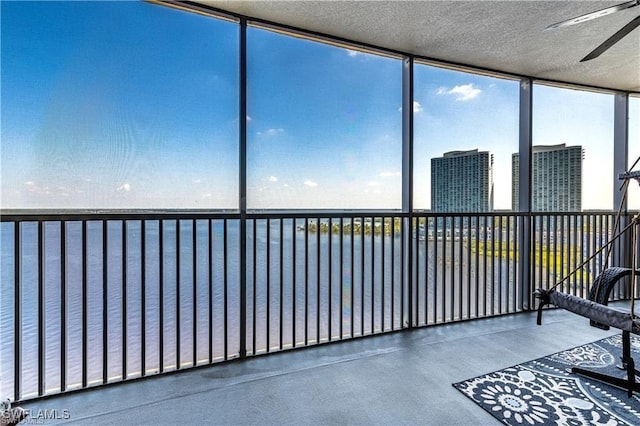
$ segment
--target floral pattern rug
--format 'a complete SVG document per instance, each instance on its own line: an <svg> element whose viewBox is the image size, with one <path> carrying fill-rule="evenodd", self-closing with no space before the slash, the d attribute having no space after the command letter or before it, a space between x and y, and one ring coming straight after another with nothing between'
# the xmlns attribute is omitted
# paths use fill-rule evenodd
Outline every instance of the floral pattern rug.
<svg viewBox="0 0 640 426"><path fill-rule="evenodd" d="M601 371L606 374L626 377L626 372L617 368L622 350L621 335L616 335L602 340L457 383L452 385L470 398L500 421L509 425L533 425L537 424L560 425L640 425L640 395L636 394L629 398L626 391L595 380L573 374L569 369L574 366ZM631 335L632 356L636 363L636 368L640 367L640 337Z"/></svg>

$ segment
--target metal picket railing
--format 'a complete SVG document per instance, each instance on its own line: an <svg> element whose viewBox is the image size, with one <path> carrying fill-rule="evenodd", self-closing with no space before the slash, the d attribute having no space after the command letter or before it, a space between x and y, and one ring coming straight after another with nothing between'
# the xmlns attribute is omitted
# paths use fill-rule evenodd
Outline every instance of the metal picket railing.
<svg viewBox="0 0 640 426"><path fill-rule="evenodd" d="M531 289L551 286L612 238L614 217L612 213L538 214L506 213L461 214L337 212L333 213L105 213L93 214L4 214L0 223L0 396L19 401L249 356L416 327L508 314L531 309ZM602 254L580 268L563 286L563 290L585 297L604 260ZM624 262L624 239L616 244L609 264ZM531 275L524 283L517 277L526 261ZM527 220L531 247L519 240ZM615 292L615 297L625 297L625 288Z"/></svg>

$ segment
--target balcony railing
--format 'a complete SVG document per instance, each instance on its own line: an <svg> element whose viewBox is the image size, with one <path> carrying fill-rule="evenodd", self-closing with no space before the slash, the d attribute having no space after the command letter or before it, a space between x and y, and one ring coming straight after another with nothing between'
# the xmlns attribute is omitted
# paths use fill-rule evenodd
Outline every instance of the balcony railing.
<svg viewBox="0 0 640 426"><path fill-rule="evenodd" d="M119 214L2 215L0 231L0 397L18 401L254 355L409 328L514 313L532 308L531 291L538 287L548 288L575 268L614 236L614 215L607 213L541 214L500 213L451 215L426 213L360 213L302 214L203 214L199 213ZM563 286L563 290L585 297L594 276L602 270L603 254L584 264ZM613 244L610 265L625 264L625 240ZM623 287L614 296L627 296Z"/></svg>

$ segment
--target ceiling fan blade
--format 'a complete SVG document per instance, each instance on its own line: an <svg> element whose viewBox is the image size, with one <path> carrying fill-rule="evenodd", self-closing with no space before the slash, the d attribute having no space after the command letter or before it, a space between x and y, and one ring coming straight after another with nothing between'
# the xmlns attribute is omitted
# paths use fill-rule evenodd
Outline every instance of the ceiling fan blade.
<svg viewBox="0 0 640 426"><path fill-rule="evenodd" d="M614 34L590 53L579 62L584 62L595 58L599 56L632 31L640 25L640 15L631 21Z"/></svg>
<svg viewBox="0 0 640 426"><path fill-rule="evenodd" d="M584 15L573 18L550 25L545 29L554 29L568 26L580 23L597 18L632 7L640 5L640 0L632 0L627 2L614 6Z"/></svg>

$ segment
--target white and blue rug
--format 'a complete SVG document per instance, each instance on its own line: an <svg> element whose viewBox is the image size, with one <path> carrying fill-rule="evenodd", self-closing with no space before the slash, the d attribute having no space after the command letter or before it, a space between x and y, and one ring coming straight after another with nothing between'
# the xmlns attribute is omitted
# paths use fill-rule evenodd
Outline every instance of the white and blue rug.
<svg viewBox="0 0 640 426"><path fill-rule="evenodd" d="M573 374L568 369L578 367L599 370L605 373L625 377L626 373L615 366L620 363L622 343L620 334L605 339L461 382L452 385L500 421L510 425L533 425L537 424L560 425L640 425L640 395L635 394L629 399L626 391L600 382ZM636 362L636 368L640 367L640 338L631 335L632 356Z"/></svg>

